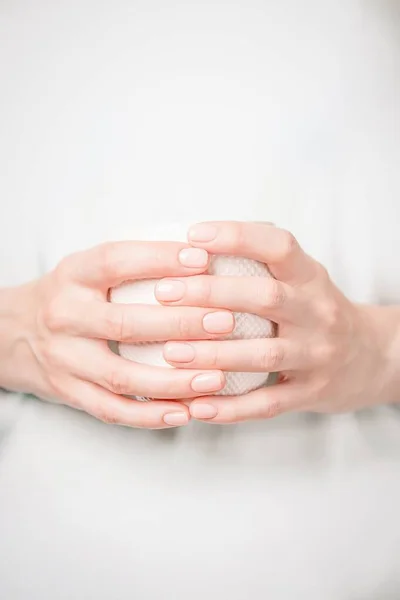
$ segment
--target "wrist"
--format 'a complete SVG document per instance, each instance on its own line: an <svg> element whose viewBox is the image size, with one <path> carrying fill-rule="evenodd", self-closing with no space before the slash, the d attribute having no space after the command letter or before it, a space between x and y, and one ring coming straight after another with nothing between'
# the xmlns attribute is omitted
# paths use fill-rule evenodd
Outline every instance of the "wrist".
<svg viewBox="0 0 400 600"><path fill-rule="evenodd" d="M400 403L400 305L394 306L369 306L362 309L367 318L370 325L371 337L370 338L379 359L376 367L377 395L377 403L381 404L396 403Z"/></svg>
<svg viewBox="0 0 400 600"><path fill-rule="evenodd" d="M0 387L13 391L34 392L34 384L37 374L36 362L31 347L31 340L34 334L35 322L35 312L37 282L33 282L16 287L0 289Z"/></svg>

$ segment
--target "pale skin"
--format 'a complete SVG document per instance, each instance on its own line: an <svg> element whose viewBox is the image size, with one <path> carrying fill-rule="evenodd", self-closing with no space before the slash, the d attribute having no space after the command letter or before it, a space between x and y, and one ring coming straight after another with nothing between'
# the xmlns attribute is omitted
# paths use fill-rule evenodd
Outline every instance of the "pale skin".
<svg viewBox="0 0 400 600"><path fill-rule="evenodd" d="M37 281L0 291L0 386L13 390L33 393L44 399L55 400L84 411L105 422L152 429L185 426L191 419L223 424L256 419L269 419L286 412L339 412L398 402L400 398L400 306L355 305L336 288L323 266L304 252L294 237L285 230L264 223L214 222L194 225L188 232L188 243L161 242L157 243L131 242L109 243L65 258L56 269ZM274 278L217 278L205 274L210 254L245 256L266 263ZM112 353L107 341L165 341L164 357L176 369L166 369L132 363ZM161 306L119 305L108 302L108 290L126 279L161 278L155 292ZM224 385L224 371L279 371L278 383L240 397L214 396ZM277 338L263 340L227 341L222 338L234 328L233 312L250 312L277 322ZM144 403L127 397L132 395L153 397L155 401Z"/></svg>

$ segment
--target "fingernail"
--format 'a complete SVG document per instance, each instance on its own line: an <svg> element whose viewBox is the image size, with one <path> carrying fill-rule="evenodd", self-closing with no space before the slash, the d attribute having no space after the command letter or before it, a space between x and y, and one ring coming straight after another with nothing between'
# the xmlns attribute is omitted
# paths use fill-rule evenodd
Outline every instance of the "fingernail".
<svg viewBox="0 0 400 600"><path fill-rule="evenodd" d="M185 343L167 342L164 347L164 355L167 360L175 362L191 362L195 357L195 353L194 348L189 344Z"/></svg>
<svg viewBox="0 0 400 600"><path fill-rule="evenodd" d="M188 248L180 251L179 256L179 260L182 265L188 267L193 268L206 267L208 263L208 254L206 250L198 248Z"/></svg>
<svg viewBox="0 0 400 600"><path fill-rule="evenodd" d="M217 233L217 229L215 226L208 224L198 224L191 227L188 232L188 237L189 241L200 242L209 242L215 239Z"/></svg>
<svg viewBox="0 0 400 600"><path fill-rule="evenodd" d="M274 227L276 227L275 223L267 221L249 221L254 224L259 224L268 225Z"/></svg>
<svg viewBox="0 0 400 600"><path fill-rule="evenodd" d="M158 299L165 301L177 301L181 299L184 295L186 287L182 281L174 280L165 280L157 283L155 290L155 294Z"/></svg>
<svg viewBox="0 0 400 600"><path fill-rule="evenodd" d="M203 321L203 326L205 330L209 333L228 333L232 331L234 327L234 318L232 313L226 312L212 312L204 316Z"/></svg>
<svg viewBox="0 0 400 600"><path fill-rule="evenodd" d="M190 412L193 417L197 419L209 419L213 418L217 416L218 412L215 406L208 404L203 404L193 403L190 407Z"/></svg>
<svg viewBox="0 0 400 600"><path fill-rule="evenodd" d="M176 413L169 413L165 415L164 415L163 419L166 424L174 426L182 426L187 424L188 422L188 418L186 413L182 412L178 412Z"/></svg>
<svg viewBox="0 0 400 600"><path fill-rule="evenodd" d="M213 372L200 374L193 378L191 385L193 391L198 392L204 392L206 393L220 390L223 386L223 379L221 373L214 373Z"/></svg>

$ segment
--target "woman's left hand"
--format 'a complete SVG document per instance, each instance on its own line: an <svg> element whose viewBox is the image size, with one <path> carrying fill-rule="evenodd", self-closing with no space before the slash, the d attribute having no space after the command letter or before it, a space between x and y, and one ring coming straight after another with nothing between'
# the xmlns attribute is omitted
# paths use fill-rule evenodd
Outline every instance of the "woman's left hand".
<svg viewBox="0 0 400 600"><path fill-rule="evenodd" d="M386 378L387 364L388 321L378 312L386 309L355 305L336 288L323 266L304 252L289 232L264 223L214 222L196 225L189 230L189 241L193 246L206 249L210 254L236 255L257 260L267 264L274 278L250 277L246 279L201 275L169 280L170 286L160 286L156 294L162 304L212 307L256 314L278 323L278 337L271 339L223 341L168 342L164 350L166 360L174 367L196 369L220 369L225 371L280 372L277 383L242 396L204 396L190 401L190 411L193 418L219 423L230 423L259 418L270 418L289 411L342 412L389 401ZM163 297L162 292L168 288L168 298Z"/></svg>

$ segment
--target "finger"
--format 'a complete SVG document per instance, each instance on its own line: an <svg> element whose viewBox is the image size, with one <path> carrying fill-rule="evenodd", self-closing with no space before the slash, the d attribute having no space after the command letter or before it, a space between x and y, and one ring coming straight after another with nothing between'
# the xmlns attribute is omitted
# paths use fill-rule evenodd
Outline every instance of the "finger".
<svg viewBox="0 0 400 600"><path fill-rule="evenodd" d="M263 223L239 222L210 222L195 225L188 231L188 240L193 246L205 248L210 254L223 254L247 257L267 264L273 275L279 280L294 285L299 285L307 282L314 278L319 264L304 252L292 234L285 230Z"/></svg>
<svg viewBox="0 0 400 600"><path fill-rule="evenodd" d="M274 338L270 339L260 339L221 341L167 342L164 347L164 358L170 364L178 368L199 369L213 369L236 372L271 372L304 369L308 363L304 346L281 338Z"/></svg>
<svg viewBox="0 0 400 600"><path fill-rule="evenodd" d="M53 350L52 361L53 365L66 370L80 379L92 382L118 395L129 396L140 396L153 398L168 399L192 398L202 394L216 393L224 388L225 378L221 371L184 370L167 367L152 366L131 361L116 355L100 342L95 342L88 340L78 340L72 345L59 345Z"/></svg>
<svg viewBox="0 0 400 600"><path fill-rule="evenodd" d="M134 305L110 303L100 301L75 303L74 306L64 306L54 307L58 314L53 314L46 325L53 331L66 333L78 336L125 342L158 341L188 339L214 339L231 333L235 325L234 316L228 311L221 311L195 307L167 307L155 305Z"/></svg>
<svg viewBox="0 0 400 600"><path fill-rule="evenodd" d="M200 273L208 267L208 255L206 251L189 247L185 244L173 242L148 242L128 241L106 243L72 255L63 260L60 266L61 272L66 272L71 279L89 286L105 290L118 285L127 280L160 278L166 275L176 276Z"/></svg>
<svg viewBox="0 0 400 600"><path fill-rule="evenodd" d="M184 404L173 402L143 402L129 399L119 396L92 383L71 378L65 392L65 401L70 405L83 411L108 424L115 424L138 428L161 429L186 425L190 419L188 407Z"/></svg>
<svg viewBox="0 0 400 600"><path fill-rule="evenodd" d="M310 311L310 304L301 293L301 291L271 277L219 277L208 275L198 275L185 278L163 279L156 285L155 296L160 303L172 305L198 306L229 309L234 312L243 312L255 314L278 323L283 321L303 323L314 314Z"/></svg>
<svg viewBox="0 0 400 600"><path fill-rule="evenodd" d="M190 413L193 418L219 424L226 424L258 419L270 419L290 411L296 410L301 405L306 395L305 389L292 381L262 388L243 396L205 397L194 400L189 405Z"/></svg>

